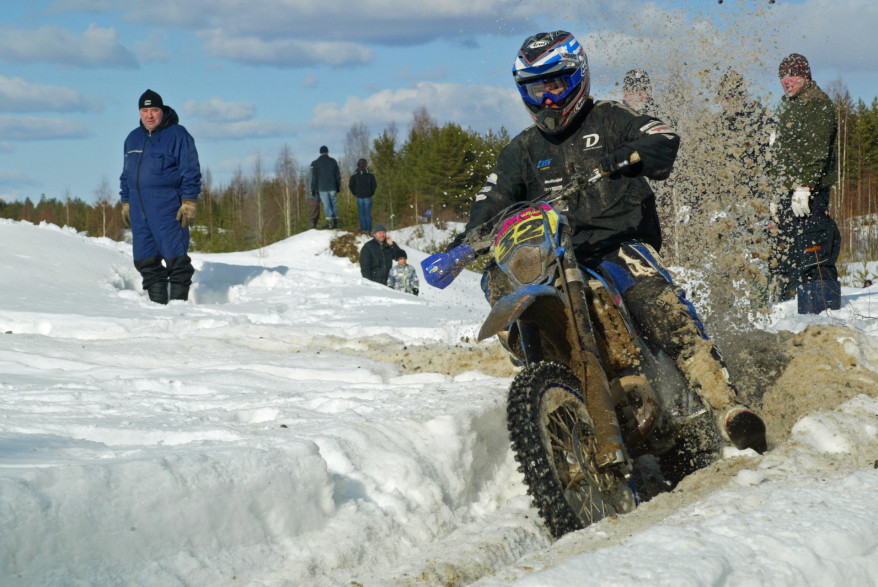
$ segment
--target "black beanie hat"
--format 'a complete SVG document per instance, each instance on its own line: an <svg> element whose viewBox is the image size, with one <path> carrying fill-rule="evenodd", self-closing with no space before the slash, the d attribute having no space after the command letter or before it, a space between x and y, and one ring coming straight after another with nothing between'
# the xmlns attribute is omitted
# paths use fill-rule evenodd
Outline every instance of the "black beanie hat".
<svg viewBox="0 0 878 587"><path fill-rule="evenodd" d="M357 162L357 167L360 168L364 168L367 166L367 162L365 158L360 158Z"/></svg>
<svg viewBox="0 0 878 587"><path fill-rule="evenodd" d="M152 107L163 108L163 102L160 95L148 88L139 98L138 107L140 109L147 107Z"/></svg>
<svg viewBox="0 0 878 587"><path fill-rule="evenodd" d="M329 151L327 146L321 146L319 150L320 155L321 154L328 153Z"/></svg>

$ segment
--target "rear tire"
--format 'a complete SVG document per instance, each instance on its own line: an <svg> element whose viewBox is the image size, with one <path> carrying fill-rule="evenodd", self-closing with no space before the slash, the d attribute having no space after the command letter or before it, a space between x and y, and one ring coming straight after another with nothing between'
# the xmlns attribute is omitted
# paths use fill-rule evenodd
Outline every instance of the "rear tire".
<svg viewBox="0 0 878 587"><path fill-rule="evenodd" d="M676 444L672 449L660 457L662 475L672 490L683 478L694 472L710 465L719 458L719 449L724 444L720 438L713 422L711 414L708 410L704 410L701 414L678 425L674 433Z"/></svg>
<svg viewBox="0 0 878 587"><path fill-rule="evenodd" d="M627 480L616 470L599 472L594 464L595 441L593 424L580 394L581 386L578 379L568 367L554 363L539 363L525 368L515 377L509 392L507 422L514 454L534 502L552 535L557 538L608 516L632 511L636 506L634 493Z"/></svg>

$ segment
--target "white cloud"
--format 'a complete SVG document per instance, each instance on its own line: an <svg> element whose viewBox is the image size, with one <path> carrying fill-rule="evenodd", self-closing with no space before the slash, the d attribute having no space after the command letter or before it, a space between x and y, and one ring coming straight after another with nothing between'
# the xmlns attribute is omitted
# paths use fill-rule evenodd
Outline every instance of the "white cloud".
<svg viewBox="0 0 878 587"><path fill-rule="evenodd" d="M235 122L212 122L208 123L202 122L191 125L192 134L198 140L204 139L223 140L236 140L258 138L287 137L296 134L296 128L293 124L273 121L265 121L247 120Z"/></svg>
<svg viewBox="0 0 878 587"><path fill-rule="evenodd" d="M203 120L222 124L250 120L255 114L256 108L253 103L244 101L232 102L217 97L201 101L191 100L184 103L182 108L185 114Z"/></svg>
<svg viewBox="0 0 878 587"><path fill-rule="evenodd" d="M0 59L11 62L44 62L55 63L77 67L108 67L137 68L138 64L133 54L119 42L117 32L111 28L100 28L92 24L85 32L78 34L58 26L47 26L36 29L22 29L6 28L0 29Z"/></svg>
<svg viewBox="0 0 878 587"><path fill-rule="evenodd" d="M86 98L77 90L56 86L33 84L19 77L10 78L0 75L0 112L33 112L52 111L69 112L102 111L102 105L93 100Z"/></svg>
<svg viewBox="0 0 878 587"><path fill-rule="evenodd" d="M878 37L875 33L875 28L878 23L878 4L872 0L807 0L801 5L777 4L778 20L785 22L785 28L796 33L784 35L776 39L780 51L778 61L789 52L803 53L812 65L812 73L815 64L843 71L874 71L878 52Z"/></svg>
<svg viewBox="0 0 878 587"><path fill-rule="evenodd" d="M496 131L503 125L512 134L532 123L513 85L507 88L454 84L438 84L422 82L412 87L396 90L383 90L364 98L350 96L342 106L335 103L321 103L314 108L309 126L313 128L326 128L345 129L358 122L365 122L371 126L381 128L394 122L398 125L407 125L411 123L413 113L422 106L426 108L430 116L441 124L450 121L483 132L490 128Z"/></svg>
<svg viewBox="0 0 878 587"><path fill-rule="evenodd" d="M88 137L92 134L85 125L65 120L32 117L14 116L6 116L0 115L0 136L9 141L21 141L67 139L75 139Z"/></svg>
<svg viewBox="0 0 878 587"><path fill-rule="evenodd" d="M515 0L451 0L420 2L405 0L360 0L356 2L320 2L304 0L226 0L222 2L211 0L154 0L148 3L131 3L127 9L129 18L142 23L160 23L165 25L198 30L209 28L221 29L230 37L254 35L263 38L344 39L350 41L369 41L387 45L416 44L443 36L482 34L487 30L496 30L498 25L508 28L526 21L526 16L539 12L540 8Z"/></svg>
<svg viewBox="0 0 878 587"><path fill-rule="evenodd" d="M269 65L286 68L309 67L319 64L334 66L351 65L362 65L370 63L374 58L374 51L365 45L345 42L317 41L312 42L290 38L267 40L254 36L232 37L217 29L203 34L205 50L213 56L251 65Z"/></svg>

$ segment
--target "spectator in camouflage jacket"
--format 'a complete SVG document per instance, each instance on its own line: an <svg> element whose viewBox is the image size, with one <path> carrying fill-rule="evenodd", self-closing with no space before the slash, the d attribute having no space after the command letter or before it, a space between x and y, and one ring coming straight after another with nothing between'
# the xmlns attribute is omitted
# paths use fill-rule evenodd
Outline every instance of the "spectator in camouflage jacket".
<svg viewBox="0 0 878 587"><path fill-rule="evenodd" d="M836 148L837 118L834 104L811 78L810 66L804 56L795 53L788 56L781 62L778 74L785 93L777 115L777 135L771 149L771 162L769 171L780 199L772 204L772 215L776 223L776 260L772 267L779 285L779 300L791 299L801 283L806 291L817 286L824 308L835 309L840 305L840 300L836 265L840 244L840 235L837 225L828 214L830 189L837 180L837 155ZM803 288L799 287L801 313Z"/></svg>
<svg viewBox="0 0 878 587"><path fill-rule="evenodd" d="M392 267L388 275L387 284L390 288L412 294L417 296L419 293L419 281L415 268L407 264L407 254L402 250L397 260L398 264Z"/></svg>

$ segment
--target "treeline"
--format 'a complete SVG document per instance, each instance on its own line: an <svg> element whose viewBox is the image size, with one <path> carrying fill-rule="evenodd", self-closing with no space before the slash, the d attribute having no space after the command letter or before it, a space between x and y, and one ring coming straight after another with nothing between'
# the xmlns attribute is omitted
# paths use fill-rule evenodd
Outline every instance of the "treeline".
<svg viewBox="0 0 878 587"><path fill-rule="evenodd" d="M341 229L356 229L359 225L355 199L346 187L359 158L365 158L379 185L373 201L373 218L392 229L416 223L429 210L434 221L465 217L475 193L481 188L493 167L500 149L510 140L506 130L481 134L453 123L438 125L422 107L414 114L412 128L406 137L400 139L395 125L385 129L373 140L366 124L356 124L347 132L343 153L329 153L338 160L342 173L342 189L338 198ZM192 233L192 250L206 252L228 252L258 248L307 230L308 203L304 199L310 189L309 162L297 161L285 145L275 161L267 162L257 155L250 169L239 168L227 185L214 184L209 168L203 169L203 184L197 211L197 225ZM0 217L70 226L89 235L120 240L124 235L117 192L105 181L97 190L98 202L88 203L79 198L41 198L36 204L29 198L23 202L0 203Z"/></svg>
<svg viewBox="0 0 878 587"><path fill-rule="evenodd" d="M481 134L452 123L437 125L424 107L415 112L408 136L401 137L393 124L374 139L365 123L353 125L346 135L343 153L330 152L340 163L344 184L339 195L340 228L358 228L356 202L345 186L358 158L365 157L379 184L373 203L373 217L393 229L419 221L429 209L433 220L465 219L472 200L492 170L501 147L510 139L505 129ZM214 184L209 168L204 169L196 229L193 233L193 251L225 252L258 248L307 230L308 161L297 161L285 145L275 161L266 161L257 155L250 169L239 168L227 185ZM869 230L878 215L878 97L868 105L861 100L854 102L840 81L826 88L838 107L839 182L833 191L831 210L844 235L843 255L850 260L873 259L878 255L877 231ZM97 201L89 203L78 197L28 199L23 202L0 202L0 217L70 226L91 236L103 236L120 241L123 236L117 190L105 180L96 191Z"/></svg>
<svg viewBox="0 0 878 587"><path fill-rule="evenodd" d="M855 104L840 82L829 87L829 93L836 105L838 118L839 180L832 193L830 212L837 222L844 236L843 253L850 260L874 260L878 254L878 231L874 230L878 213L878 98L874 98L868 106L861 98Z"/></svg>

